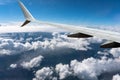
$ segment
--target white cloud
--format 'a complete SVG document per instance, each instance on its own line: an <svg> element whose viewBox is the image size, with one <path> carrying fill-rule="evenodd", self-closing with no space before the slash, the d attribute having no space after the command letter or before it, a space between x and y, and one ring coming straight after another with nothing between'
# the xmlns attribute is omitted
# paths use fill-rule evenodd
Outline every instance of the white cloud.
<svg viewBox="0 0 120 80"><path fill-rule="evenodd" d="M115 57L120 57L120 48L114 48L110 50L110 53Z"/></svg>
<svg viewBox="0 0 120 80"><path fill-rule="evenodd" d="M39 50L40 49L44 51L55 50L60 49L71 48L77 50L83 50L87 51L86 50L91 48L89 47L88 47L90 43L89 43L87 39L77 39L69 38L65 35L62 35L58 33L54 34L56 33L53 33L53 38L51 39L44 39L46 40L42 42L42 41L33 42L32 44L32 48L35 50Z"/></svg>
<svg viewBox="0 0 120 80"><path fill-rule="evenodd" d="M16 68L17 66L17 64L12 64L11 63L10 68Z"/></svg>
<svg viewBox="0 0 120 80"><path fill-rule="evenodd" d="M87 80L98 80L98 76L99 76L104 73L108 72L109 73L116 72L120 70L120 58L112 59L108 58L96 59L91 57L91 58L84 59L83 61L72 60L70 64L70 67L68 64L64 64L64 65L61 63L56 65L55 70L58 74L59 75L59 79L64 79L69 76L76 76L80 79Z"/></svg>
<svg viewBox="0 0 120 80"><path fill-rule="evenodd" d="M106 56L107 55L112 54L114 58L119 58L120 56L120 48L113 48L109 50L105 49L103 52L99 51L96 53L101 54L102 54Z"/></svg>
<svg viewBox="0 0 120 80"><path fill-rule="evenodd" d="M0 55L11 55L19 53L26 51L29 51L31 47L31 44L27 42L24 44L19 42L15 42L15 40L13 39L8 39L0 38Z"/></svg>
<svg viewBox="0 0 120 80"><path fill-rule="evenodd" d="M11 51L9 50L2 49L1 51L0 49L0 55L11 55Z"/></svg>
<svg viewBox="0 0 120 80"><path fill-rule="evenodd" d="M74 75L75 75L79 78L81 79L90 80L98 80L97 76L98 76L105 72L111 72L120 70L120 66L119 68L120 64L120 58L116 59L110 59L102 58L101 60L99 59L89 58L84 60L81 62L80 62L76 60L71 61L71 64L70 64L72 71L73 69Z"/></svg>
<svg viewBox="0 0 120 80"><path fill-rule="evenodd" d="M32 79L34 80L45 80L46 78L50 78L53 73L52 69L48 67L45 67L39 70L35 73L35 78ZM53 78L53 80L54 80L54 79Z"/></svg>
<svg viewBox="0 0 120 80"><path fill-rule="evenodd" d="M117 75L114 75L112 80L120 80L120 75L119 74L115 74Z"/></svg>
<svg viewBox="0 0 120 80"><path fill-rule="evenodd" d="M109 52L107 51L102 51L104 52L98 51L97 54L101 54L105 56L109 55Z"/></svg>
<svg viewBox="0 0 120 80"><path fill-rule="evenodd" d="M58 78L57 77L53 77L52 80L58 80Z"/></svg>
<svg viewBox="0 0 120 80"><path fill-rule="evenodd" d="M85 51L92 48L89 47L90 43L90 40L86 39L78 39L68 38L66 34L54 33L53 34L53 38L51 39L46 38L44 41L32 41L31 43L29 42L22 43L21 41L18 41L14 39L10 39L0 38L0 55L11 55L21 53L27 51L33 50L38 51L42 53L44 53L48 51L54 50L58 50L62 49L69 48L77 50L81 50ZM94 41L96 42L98 40L96 40L92 38L91 41L95 40ZM23 41L25 39L19 39ZM21 37L25 37L25 35L23 34L24 36ZM27 40L30 38L26 39Z"/></svg>
<svg viewBox="0 0 120 80"><path fill-rule="evenodd" d="M63 79L67 77L68 76L69 76L73 73L69 70L69 68L70 70L69 65L64 65L61 63L59 64L57 64L55 69L56 71L59 75L59 79Z"/></svg>
<svg viewBox="0 0 120 80"><path fill-rule="evenodd" d="M83 61L72 60L70 64L70 66L67 64L62 64L62 63L55 65L57 66L53 69L50 69L50 67L47 67L48 71L47 72L45 67L45 69L43 68L39 70L35 73L35 78L32 80L45 80L47 78L53 79L55 78L55 80L58 78L54 77L52 76L54 70L59 76L59 79L65 79L67 77L72 76L76 76L80 79L87 80L98 80L98 76L100 76L102 74L107 72L108 73L116 72L120 70L120 58L112 59L103 58L101 59L96 59L91 57L91 58L84 59ZM119 76L118 75L113 77L114 79L112 80L117 80L117 79L119 80Z"/></svg>
<svg viewBox="0 0 120 80"><path fill-rule="evenodd" d="M28 62L25 62L25 61L21 63L21 66L26 69L30 69L34 67L38 67L39 66L41 61L42 61L43 57L41 56L37 56L39 57L36 57L32 59Z"/></svg>

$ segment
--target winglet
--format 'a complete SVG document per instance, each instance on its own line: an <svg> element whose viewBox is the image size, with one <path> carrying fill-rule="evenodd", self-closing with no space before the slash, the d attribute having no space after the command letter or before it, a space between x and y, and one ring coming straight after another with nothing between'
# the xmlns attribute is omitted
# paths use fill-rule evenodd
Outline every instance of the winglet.
<svg viewBox="0 0 120 80"><path fill-rule="evenodd" d="M22 27L31 22L31 21L35 21L35 19L28 10L20 0L18 0L18 2L20 6L26 20L21 26Z"/></svg>

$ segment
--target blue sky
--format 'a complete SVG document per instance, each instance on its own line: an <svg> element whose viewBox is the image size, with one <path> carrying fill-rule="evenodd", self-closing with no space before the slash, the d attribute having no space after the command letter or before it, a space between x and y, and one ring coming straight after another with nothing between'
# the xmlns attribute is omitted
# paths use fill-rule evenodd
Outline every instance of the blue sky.
<svg viewBox="0 0 120 80"><path fill-rule="evenodd" d="M120 25L120 0L20 0L23 2L33 15L36 18L40 20L52 22L56 22L69 24L80 25ZM23 15L21 11L17 2L17 0L0 0L0 20L1 22L16 21L23 21L24 19Z"/></svg>

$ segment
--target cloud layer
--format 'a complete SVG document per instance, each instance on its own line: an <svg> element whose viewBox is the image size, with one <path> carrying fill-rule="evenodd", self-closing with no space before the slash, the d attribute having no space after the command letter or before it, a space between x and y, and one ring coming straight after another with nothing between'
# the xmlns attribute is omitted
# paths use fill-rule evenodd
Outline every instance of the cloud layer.
<svg viewBox="0 0 120 80"><path fill-rule="evenodd" d="M44 41L34 41L30 42L28 41L33 39L31 38L27 38L25 43L19 41L25 40L21 38L20 39L22 40L18 41L17 41L13 39L8 39L0 38L0 55L11 55L20 53L32 50L39 51L42 53L49 52L47 51L52 51L62 49L69 48L77 50L81 50L85 51L92 48L89 47L90 43L91 42L87 39L77 39L69 38L65 35L67 34L60 35L62 34L56 33L54 33L52 34L53 38L51 39L46 38ZM94 39L92 39L90 40L96 42L96 40Z"/></svg>
<svg viewBox="0 0 120 80"><path fill-rule="evenodd" d="M98 77L99 76L104 73L108 73L106 72L110 73L119 71L120 69L119 64L120 66L120 58L116 59L104 59L106 58L101 59L90 58L86 59L82 61L72 60L69 66L69 64L61 64L61 63L56 65L55 69L51 71L53 71L55 70L55 72L59 75L59 79L64 79L70 76L76 76L80 79L87 80L99 80ZM113 80L119 80L119 75L115 75L113 78ZM40 80L43 78L41 78L42 76L41 75L42 73L37 73L39 72L37 70L36 74L37 72L36 78L38 78L37 75L40 75L40 78L39 77ZM46 78L45 75L44 75L44 79L46 79L47 75L46 76ZM43 71L43 73L43 75L44 73ZM52 75L51 77L53 77ZM49 71L48 72L49 74Z"/></svg>
<svg viewBox="0 0 120 80"><path fill-rule="evenodd" d="M93 50L91 46L91 44L96 44L101 43L104 41L102 40L97 38L83 39L78 39L68 38L66 33L63 33L53 32L51 36L53 36L50 38L41 36L42 34L33 39L33 37L29 37L25 38L26 35L24 34L18 39L0 37L0 54L1 56L10 55L10 56L12 55L23 54L23 52L28 55L30 55L26 53L28 53L32 50L35 57L33 57L27 60L23 59L20 63L11 64L10 67L15 69L19 66L24 69L32 70L32 68L37 67L38 70L33 71L34 73L35 71L33 80L39 80L52 79L54 80L65 79L70 76L74 76L80 79L87 80L99 80L98 77L103 74L106 73L110 73L120 71L120 67L119 69L120 63L120 48L112 49L109 50L107 49L101 51L101 50L96 53L96 55L98 55L99 57L99 58L94 57L87 58L81 61L76 59L70 61L70 63L65 64L61 63L57 64L56 65L55 67L51 66L52 67L46 67L46 66L41 68L40 65L45 54L49 52L49 55L54 54L54 52L52 53L50 52L54 51L62 51L67 49L71 49L75 50L84 51ZM113 75L113 80L118 78L119 80L119 75L118 75L114 77ZM108 55L112 55L114 57L108 57ZM45 38L43 39L41 41L41 38ZM56 74L56 75L53 74L57 73ZM99 55L103 55L101 56L100 56ZM59 53L61 52L57 52ZM91 53L90 51L89 53ZM37 53L37 57L36 55Z"/></svg>

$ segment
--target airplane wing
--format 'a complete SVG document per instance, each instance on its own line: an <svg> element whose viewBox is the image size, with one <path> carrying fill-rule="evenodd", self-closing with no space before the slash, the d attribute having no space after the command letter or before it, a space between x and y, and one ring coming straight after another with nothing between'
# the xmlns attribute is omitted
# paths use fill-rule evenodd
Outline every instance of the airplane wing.
<svg viewBox="0 0 120 80"><path fill-rule="evenodd" d="M100 38L108 40L110 42L105 43L100 46L103 48L115 48L120 47L120 36L119 38L120 34L120 33L114 32L103 30L95 29L84 27L75 26L71 25L61 24L55 23L45 22L36 20L27 9L22 2L19 1L20 6L23 12L26 19L26 20L21 27L25 26L26 25L30 22L32 22L30 21L45 25L53 26L59 28L65 29L70 31L74 33L67 36L69 37L76 38L87 38L95 36Z"/></svg>

